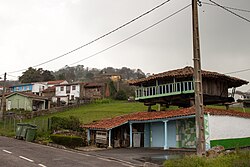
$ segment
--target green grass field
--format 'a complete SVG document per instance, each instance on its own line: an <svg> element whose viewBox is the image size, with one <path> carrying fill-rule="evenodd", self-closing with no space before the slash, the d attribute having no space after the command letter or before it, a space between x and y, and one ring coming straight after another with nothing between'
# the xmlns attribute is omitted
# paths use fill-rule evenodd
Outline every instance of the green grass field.
<svg viewBox="0 0 250 167"><path fill-rule="evenodd" d="M88 123L105 118L111 118L120 115L128 114L130 113L143 111L147 111L147 107L145 106L141 103L132 103L121 101L112 101L109 103L94 103L85 105L78 108L72 109L62 112L55 113L44 116L42 116L32 119L28 120L30 121L47 118L54 116L61 117L66 117L73 116L79 118L81 123L85 124Z"/></svg>

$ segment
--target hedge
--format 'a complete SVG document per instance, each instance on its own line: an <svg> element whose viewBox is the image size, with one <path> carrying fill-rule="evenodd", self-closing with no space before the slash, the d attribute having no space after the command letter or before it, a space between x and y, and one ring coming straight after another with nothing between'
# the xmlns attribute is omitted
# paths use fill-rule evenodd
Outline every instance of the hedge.
<svg viewBox="0 0 250 167"><path fill-rule="evenodd" d="M50 135L51 140L54 142L54 143L65 146L66 147L73 148L83 146L84 143L82 142L84 142L82 138L78 136L68 136L57 134L54 134Z"/></svg>

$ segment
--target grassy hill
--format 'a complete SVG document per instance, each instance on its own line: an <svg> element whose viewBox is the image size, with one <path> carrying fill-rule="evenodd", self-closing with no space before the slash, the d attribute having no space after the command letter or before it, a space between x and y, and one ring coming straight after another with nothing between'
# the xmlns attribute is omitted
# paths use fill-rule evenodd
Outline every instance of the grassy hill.
<svg viewBox="0 0 250 167"><path fill-rule="evenodd" d="M84 124L88 123L105 118L111 118L120 115L128 114L130 113L143 111L147 111L147 107L142 104L144 103L134 103L123 101L111 101L107 103L94 103L85 105L78 108L72 109L62 112L60 112L44 116L39 117L29 120L30 121L47 118L54 116L61 117L65 117L74 116L80 119L80 122Z"/></svg>

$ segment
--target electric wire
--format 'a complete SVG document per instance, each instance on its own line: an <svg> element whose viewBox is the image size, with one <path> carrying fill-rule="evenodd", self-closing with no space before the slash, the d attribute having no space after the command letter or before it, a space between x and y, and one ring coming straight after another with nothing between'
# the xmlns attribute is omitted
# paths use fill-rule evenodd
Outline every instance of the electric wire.
<svg viewBox="0 0 250 167"><path fill-rule="evenodd" d="M138 35L150 29L164 21L179 13L184 10L190 6L192 5L190 4L189 4L175 12L168 16L155 23L140 31L124 39L119 42L112 45L96 53L82 59L78 61L71 64L70 65L70 66L78 63L88 59L92 57L96 56L114 47L125 42L126 41L127 41L132 38L133 38Z"/></svg>
<svg viewBox="0 0 250 167"><path fill-rule="evenodd" d="M208 0L217 6L225 10L238 17L250 23L250 20L236 13L221 5L211 0Z"/></svg>
<svg viewBox="0 0 250 167"><path fill-rule="evenodd" d="M229 6L223 6L224 7L228 9L231 9L231 10L241 11L241 12L247 12L250 13L250 10L246 10L246 9L240 9L241 8L229 7ZM202 4L205 4L205 5L210 5L210 6L217 6L216 4L208 3L208 2L202 2ZM221 5L222 6L222 5Z"/></svg>
<svg viewBox="0 0 250 167"><path fill-rule="evenodd" d="M226 73L224 74L232 74L239 73L243 72L250 71L250 67L249 69L245 69L236 71L234 71Z"/></svg>
<svg viewBox="0 0 250 167"><path fill-rule="evenodd" d="M157 9L169 2L171 0L167 0L162 3L158 5L144 13L138 16L122 25L116 28L101 36L89 42L74 49L61 55L46 61L38 64L34 66L31 66L34 68L48 63L63 57L74 52L87 46L97 41L98 41L103 38L121 29L141 18ZM18 71L7 72L10 73L14 73L21 72L26 70L26 67L25 69L17 70Z"/></svg>

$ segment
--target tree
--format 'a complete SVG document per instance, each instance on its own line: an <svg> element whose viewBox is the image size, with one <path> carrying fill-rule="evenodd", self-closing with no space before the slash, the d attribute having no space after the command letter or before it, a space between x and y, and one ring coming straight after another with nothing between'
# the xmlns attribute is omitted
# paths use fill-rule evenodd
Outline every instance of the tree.
<svg viewBox="0 0 250 167"><path fill-rule="evenodd" d="M52 74L52 72L47 70L43 70L42 68L34 69L36 68L29 67L26 71L21 74L23 75L19 77L19 81L22 83L40 82L48 81L51 80L55 80L55 78Z"/></svg>

